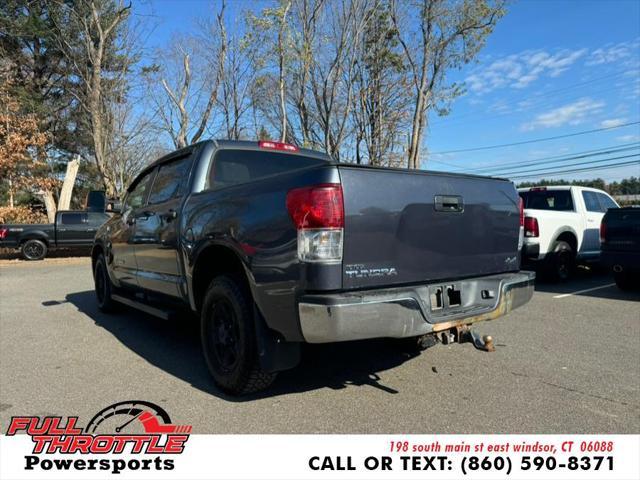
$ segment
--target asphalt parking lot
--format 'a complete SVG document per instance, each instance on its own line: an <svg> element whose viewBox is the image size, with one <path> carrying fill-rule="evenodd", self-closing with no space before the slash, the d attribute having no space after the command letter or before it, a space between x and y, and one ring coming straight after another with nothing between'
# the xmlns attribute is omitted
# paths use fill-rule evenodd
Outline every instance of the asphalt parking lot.
<svg viewBox="0 0 640 480"><path fill-rule="evenodd" d="M0 266L0 425L3 431L12 415L77 415L86 421L102 408L114 402L133 399L149 400L166 408L175 423L192 423L195 433L545 433L640 433L640 294L619 292L609 276L587 272L565 285L538 284L532 302L504 318L477 326L479 333L494 335L497 350L493 354L476 350L469 344L448 346L440 345L412 357L387 340L306 347L302 366L280 375L271 390L258 396L238 399L225 396L214 387L201 357L196 327L188 323L167 323L131 310L114 315L100 314L95 306L89 258L66 261L12 262Z"/></svg>

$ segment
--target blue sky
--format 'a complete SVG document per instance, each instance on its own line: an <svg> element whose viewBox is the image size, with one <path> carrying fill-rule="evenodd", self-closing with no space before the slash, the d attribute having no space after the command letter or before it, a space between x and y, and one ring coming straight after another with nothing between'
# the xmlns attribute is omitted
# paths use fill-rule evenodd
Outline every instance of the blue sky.
<svg viewBox="0 0 640 480"><path fill-rule="evenodd" d="M510 5L507 14L499 23L475 62L449 75L450 80L465 81L467 92L455 101L447 117L431 116L426 144L429 154L425 167L432 169L498 174L541 168L538 164L545 161L544 168L603 159L599 157L554 162L553 157L575 155L591 150L631 146L640 141L640 124L554 140L531 143L511 147L454 153L436 153L548 138L640 121L640 0L521 0ZM214 3L203 0L158 0L135 5L135 14L155 15L157 26L147 40L150 48L162 47L175 33L190 31L197 19L211 15ZM559 175L554 178L603 178L611 182L631 175L640 176L640 162L624 167ZM257 8L269 5L268 1L253 2L229 1L228 13L252 7ZM608 157L638 154L637 149L610 153ZM615 161L638 161L638 156Z"/></svg>
<svg viewBox="0 0 640 480"><path fill-rule="evenodd" d="M640 120L640 1L518 1L510 6L508 14L500 21L475 63L450 77L466 81L467 94L455 101L449 117L432 117L428 145L431 152L447 151L540 139L608 127ZM640 142L640 124L584 135L511 147L431 156L432 168L448 170L455 165L478 172L516 171L513 166L516 162L532 166L521 171L531 171L539 159L551 157ZM640 176L640 164L620 168L562 175L562 177L589 178L598 177L614 180L631 175ZM614 154L620 156L637 153L638 149ZM499 163L507 163L513 167L494 168ZM551 162L543 165L551 169L559 164ZM565 165L579 160L560 162ZM597 166L616 162L602 162Z"/></svg>

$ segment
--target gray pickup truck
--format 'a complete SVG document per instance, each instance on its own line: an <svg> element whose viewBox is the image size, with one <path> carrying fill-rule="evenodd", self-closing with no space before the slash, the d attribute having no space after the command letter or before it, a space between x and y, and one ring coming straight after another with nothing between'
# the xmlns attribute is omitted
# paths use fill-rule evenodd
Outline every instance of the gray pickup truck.
<svg viewBox="0 0 640 480"><path fill-rule="evenodd" d="M23 258L27 260L42 260L50 250L58 248L85 247L90 248L93 244L93 239L98 228L109 219L109 214L101 212L75 211L58 211L55 217L55 222L51 224L0 224L0 248L6 248L19 249Z"/></svg>
<svg viewBox="0 0 640 480"><path fill-rule="evenodd" d="M526 303L532 297L534 273L518 271L523 219L518 195L512 183L503 179L425 171L381 168L337 163L325 154L275 142L205 141L169 154L145 169L130 186L119 212L97 231L92 256L97 302L102 311L110 311L119 302L167 319L185 307L199 316L204 357L214 379L223 390L239 395L268 387L278 371L294 367L299 361L301 342L321 343L385 337L400 338L420 349L438 340L460 341L474 322L495 319ZM477 346L483 340L470 334Z"/></svg>

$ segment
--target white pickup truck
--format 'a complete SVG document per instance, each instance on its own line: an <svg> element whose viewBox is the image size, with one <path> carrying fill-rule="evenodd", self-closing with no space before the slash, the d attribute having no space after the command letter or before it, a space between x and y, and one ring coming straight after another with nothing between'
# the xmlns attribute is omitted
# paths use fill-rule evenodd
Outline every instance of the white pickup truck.
<svg viewBox="0 0 640 480"><path fill-rule="evenodd" d="M549 186L539 187L519 188L518 192L523 201L524 211L524 242L522 254L522 263L539 267L548 278L558 281L566 281L571 275L573 268L577 262L587 263L599 261L600 254L599 227L605 212L610 208L617 208L618 204L606 193L598 189L575 186Z"/></svg>

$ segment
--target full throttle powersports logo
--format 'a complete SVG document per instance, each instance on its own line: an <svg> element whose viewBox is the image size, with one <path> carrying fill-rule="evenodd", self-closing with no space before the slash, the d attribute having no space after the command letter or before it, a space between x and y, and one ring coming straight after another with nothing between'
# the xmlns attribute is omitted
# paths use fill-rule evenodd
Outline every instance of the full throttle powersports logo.
<svg viewBox="0 0 640 480"><path fill-rule="evenodd" d="M192 429L191 425L173 425L168 414L163 408L150 402L138 400L115 403L99 411L84 428L80 427L78 417L40 416L13 416L5 435L11 436L23 432L30 436L34 444L32 455L25 455L25 470L53 470L66 471L73 470L107 470L114 474L127 470L173 470L175 466L173 458L162 458L166 455L182 454ZM154 455L154 458L112 458L114 454L125 454ZM82 454L88 456L80 458L60 458L59 454Z"/></svg>

